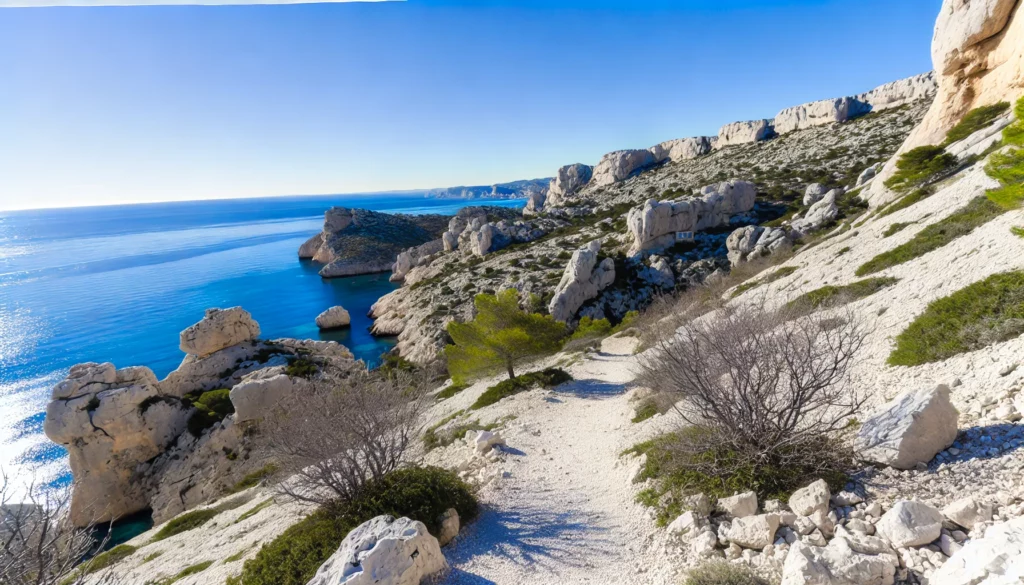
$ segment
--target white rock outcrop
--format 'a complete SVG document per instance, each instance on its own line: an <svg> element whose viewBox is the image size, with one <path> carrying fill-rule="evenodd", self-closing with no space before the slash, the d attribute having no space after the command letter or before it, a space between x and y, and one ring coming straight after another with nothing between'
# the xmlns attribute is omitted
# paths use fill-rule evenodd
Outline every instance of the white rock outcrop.
<svg viewBox="0 0 1024 585"><path fill-rule="evenodd" d="M955 501L951 503L942 509L942 514L950 521L969 530L973 530L978 522L990 522L994 514L994 508L991 504L973 496L969 496Z"/></svg>
<svg viewBox="0 0 1024 585"><path fill-rule="evenodd" d="M935 72L931 71L911 77L887 83L867 92L854 96L856 100L870 106L871 112L876 112L899 107L911 103L926 99L933 99L938 89Z"/></svg>
<svg viewBox="0 0 1024 585"><path fill-rule="evenodd" d="M615 266L612 258L606 258L598 264L598 254L601 248L601 242L597 240L591 242L585 247L574 252L555 291L549 306L549 312L558 321L569 321L586 301L594 298L615 280Z"/></svg>
<svg viewBox="0 0 1024 585"><path fill-rule="evenodd" d="M328 330L349 327L351 324L351 317L348 311L340 306L334 306L322 312L316 317L315 322L320 330Z"/></svg>
<svg viewBox="0 0 1024 585"><path fill-rule="evenodd" d="M942 385L932 389L906 393L885 405L880 412L864 422L855 440L855 445L861 457L900 469L910 469L919 463L927 463L938 453L951 445L956 438L959 413L950 401L950 389Z"/></svg>
<svg viewBox="0 0 1024 585"><path fill-rule="evenodd" d="M675 233L699 231L728 224L731 216L752 210L756 200L756 186L748 182L734 180L703 187L698 195L680 200L660 202L654 199L649 200L642 206L632 209L627 216L627 227L634 241L629 253L633 255L640 252L667 248L676 242Z"/></svg>
<svg viewBox="0 0 1024 585"><path fill-rule="evenodd" d="M208 309L203 320L187 328L180 333L180 348L183 352L202 358L228 347L259 338L260 327L252 318L251 314L240 307L234 307L227 309Z"/></svg>
<svg viewBox="0 0 1024 585"><path fill-rule="evenodd" d="M805 188L805 193L802 201L805 206L809 206L821 200L828 191L828 189L823 185L819 183L812 183Z"/></svg>
<svg viewBox="0 0 1024 585"><path fill-rule="evenodd" d="M802 217L791 222L790 226L795 236L801 237L822 229L832 224L839 215L839 208L837 204L837 199L843 192L838 189L833 189L812 205Z"/></svg>
<svg viewBox="0 0 1024 585"><path fill-rule="evenodd" d="M405 518L396 519L390 516L379 516L360 525L347 535L336 552L321 566L307 585L418 585L426 579L446 569L448 565L441 551L437 539L430 535L422 523Z"/></svg>
<svg viewBox="0 0 1024 585"><path fill-rule="evenodd" d="M727 532L728 540L744 548L760 550L774 542L776 532L780 524L780 517L776 514L764 514L734 518Z"/></svg>
<svg viewBox="0 0 1024 585"><path fill-rule="evenodd" d="M593 171L592 183L596 186L610 185L627 179L635 172L651 166L657 162L650 149L634 149L611 152L603 156Z"/></svg>
<svg viewBox="0 0 1024 585"><path fill-rule="evenodd" d="M839 98L822 100L787 108L779 112L774 121L775 132L781 135L806 128L833 123L843 122L870 112L870 106L852 97Z"/></svg>
<svg viewBox="0 0 1024 585"><path fill-rule="evenodd" d="M732 266L737 266L743 262L751 260L778 252L792 249L793 245L785 230L780 228L757 226L747 226L736 230L729 235L726 242L727 256Z"/></svg>
<svg viewBox="0 0 1024 585"><path fill-rule="evenodd" d="M284 367L279 367L262 369L245 376L240 383L231 388L229 392L229 397L235 409L235 422L244 422L257 420L271 412L285 399L292 395L299 389L307 383L303 380L284 375Z"/></svg>
<svg viewBox="0 0 1024 585"><path fill-rule="evenodd" d="M957 552L930 577L929 585L1017 585L1024 582L1024 516L989 528L983 538L973 539Z"/></svg>
<svg viewBox="0 0 1024 585"><path fill-rule="evenodd" d="M711 152L716 138L712 137L694 137L667 141L654 146L649 149L653 155L656 163L668 160L675 162L694 159Z"/></svg>
<svg viewBox="0 0 1024 585"><path fill-rule="evenodd" d="M523 210L523 215L533 215L542 212L548 196L547 192L533 191L528 194L527 202Z"/></svg>
<svg viewBox="0 0 1024 585"><path fill-rule="evenodd" d="M400 253L397 257L392 269L392 275L389 279L393 282L399 282L403 281L410 271L415 268L429 264L434 259L445 250L443 239L438 239L426 243L406 250Z"/></svg>
<svg viewBox="0 0 1024 585"><path fill-rule="evenodd" d="M585 186L592 180L594 170L591 166L579 163L562 166L552 180L549 188L547 204L552 207L564 206Z"/></svg>
<svg viewBox="0 0 1024 585"><path fill-rule="evenodd" d="M943 516L939 510L927 504L916 501L900 501L884 514L876 525L877 534L886 540L895 548L901 548L927 545L939 539L942 530Z"/></svg>
<svg viewBox="0 0 1024 585"><path fill-rule="evenodd" d="M718 499L716 509L720 512L732 518L741 518L751 516L757 513L758 505L757 495L752 491Z"/></svg>
<svg viewBox="0 0 1024 585"><path fill-rule="evenodd" d="M891 557L885 556L867 555L854 551L844 539L835 539L824 547L809 546L801 541L794 542L783 565L781 585L894 585L896 568Z"/></svg>
<svg viewBox="0 0 1024 585"><path fill-rule="evenodd" d="M729 146L763 141L771 138L774 134L773 120L767 119L735 122L721 126L714 146L715 150Z"/></svg>
<svg viewBox="0 0 1024 585"><path fill-rule="evenodd" d="M831 495L828 484L823 480L818 480L803 488L796 490L791 496L788 502L790 509L795 513L801 516L810 516L816 512L823 511L827 514Z"/></svg>

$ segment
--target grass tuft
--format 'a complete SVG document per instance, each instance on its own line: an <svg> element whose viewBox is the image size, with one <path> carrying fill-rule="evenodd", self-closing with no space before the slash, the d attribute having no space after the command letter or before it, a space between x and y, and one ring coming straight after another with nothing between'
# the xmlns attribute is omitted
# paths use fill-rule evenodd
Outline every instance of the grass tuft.
<svg viewBox="0 0 1024 585"><path fill-rule="evenodd" d="M1008 111L1011 105L1007 102L1001 102L992 105L976 108L967 113L958 124L953 127L948 133L943 146L947 146L964 139L978 131L990 126L994 121Z"/></svg>
<svg viewBox="0 0 1024 585"><path fill-rule="evenodd" d="M537 387L552 388L572 380L572 376L560 368L549 368L542 371L529 373L520 375L515 378L505 380L487 389L469 409L476 410L496 403L505 398Z"/></svg>
<svg viewBox="0 0 1024 585"><path fill-rule="evenodd" d="M215 509L201 509L184 513L167 522L156 535L152 538L152 542L157 542L202 526L214 517L218 515L219 511Z"/></svg>
<svg viewBox="0 0 1024 585"><path fill-rule="evenodd" d="M881 290L897 283L899 279L888 277L878 277L858 281L842 286L827 286L816 289L804 294L788 303L787 307L798 311L802 309L808 312L825 307L830 307L848 303L867 297Z"/></svg>

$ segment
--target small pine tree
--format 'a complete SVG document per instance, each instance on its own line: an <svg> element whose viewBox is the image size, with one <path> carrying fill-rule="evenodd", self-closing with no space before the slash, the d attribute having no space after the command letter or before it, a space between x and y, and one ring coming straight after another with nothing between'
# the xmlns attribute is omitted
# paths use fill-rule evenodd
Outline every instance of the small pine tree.
<svg viewBox="0 0 1024 585"><path fill-rule="evenodd" d="M481 294L473 298L477 316L468 323L451 322L448 326L448 332L454 343L445 349L449 370L456 381L464 381L473 377L506 369L510 379L516 378L515 367L522 360L552 353L558 350L566 333L564 324L554 320L551 316L525 312L520 307L517 291L509 289L495 295Z"/></svg>

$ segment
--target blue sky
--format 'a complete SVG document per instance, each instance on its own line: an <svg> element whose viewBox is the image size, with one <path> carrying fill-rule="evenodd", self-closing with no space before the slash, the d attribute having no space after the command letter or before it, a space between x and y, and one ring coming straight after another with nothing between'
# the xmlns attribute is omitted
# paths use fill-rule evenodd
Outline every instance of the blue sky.
<svg viewBox="0 0 1024 585"><path fill-rule="evenodd" d="M413 0L401 2L259 6L175 6L0 9L0 209L297 194L367 192L496 182L552 175L562 163L595 163L604 152L708 133L729 121L773 116L779 109L807 101L862 92L882 83L930 70L929 43L940 0L789 0L591 0Z"/></svg>

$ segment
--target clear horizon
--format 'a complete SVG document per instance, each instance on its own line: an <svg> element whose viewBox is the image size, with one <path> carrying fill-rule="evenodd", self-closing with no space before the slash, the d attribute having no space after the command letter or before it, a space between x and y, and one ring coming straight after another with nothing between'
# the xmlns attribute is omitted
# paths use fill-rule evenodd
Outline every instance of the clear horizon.
<svg viewBox="0 0 1024 585"><path fill-rule="evenodd" d="M645 148L664 140L715 133L725 122L774 116L780 109L809 101L859 93L930 69L929 43L939 0L917 0L901 3L868 0L856 11L835 0L738 0L726 6L714 1L509 0L411 0L407 2L350 2L241 6L158 6L0 9L0 75L9 83L0 103L0 211L193 200L391 193L553 176L558 167L575 162L595 164L603 153L626 148Z"/></svg>

